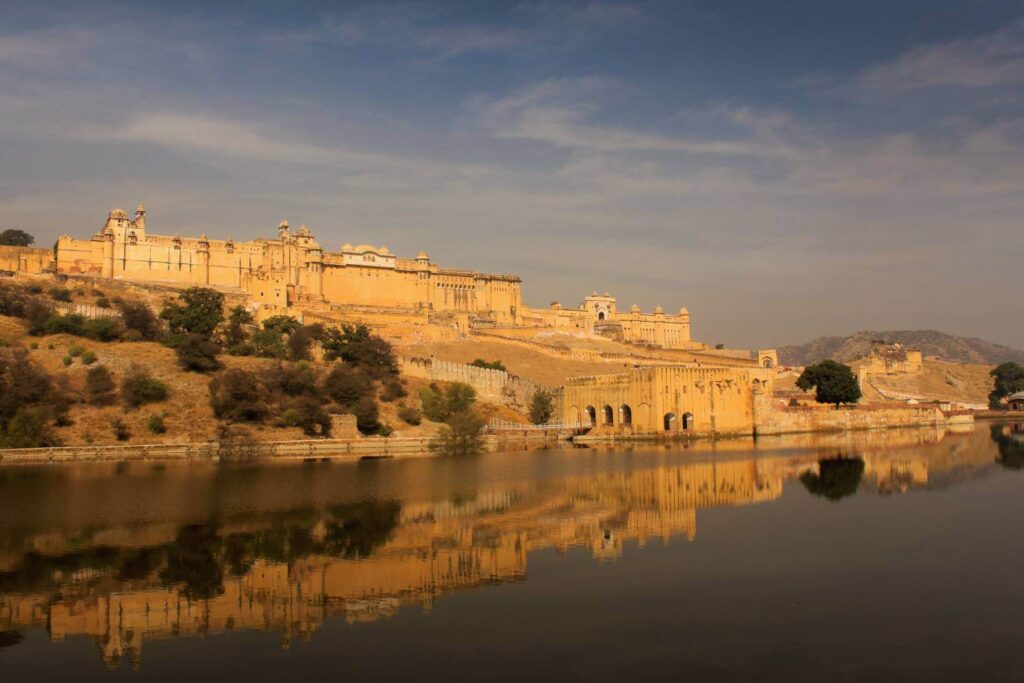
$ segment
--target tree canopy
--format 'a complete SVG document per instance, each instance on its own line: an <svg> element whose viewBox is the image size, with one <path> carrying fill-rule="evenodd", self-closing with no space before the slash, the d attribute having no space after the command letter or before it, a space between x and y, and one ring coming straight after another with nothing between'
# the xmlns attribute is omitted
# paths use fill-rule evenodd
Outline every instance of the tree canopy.
<svg viewBox="0 0 1024 683"><path fill-rule="evenodd" d="M819 473L806 472L800 476L800 481L810 493L835 501L854 494L858 488L864 472L864 461L858 457L849 458L840 456L835 458L823 459L819 461Z"/></svg>
<svg viewBox="0 0 1024 683"><path fill-rule="evenodd" d="M537 390L533 396L529 410L529 417L532 423L538 425L547 423L551 417L553 410L553 404L551 395L547 392L543 390Z"/></svg>
<svg viewBox="0 0 1024 683"><path fill-rule="evenodd" d="M856 403L861 397L861 391L857 380L849 366L832 360L826 360L817 364L806 367L797 381L797 386L803 391L816 387L816 401L820 403L829 403L838 405L842 403Z"/></svg>
<svg viewBox="0 0 1024 683"><path fill-rule="evenodd" d="M30 234L21 230L15 229L6 229L0 233L0 246L13 246L26 247L34 243L34 237Z"/></svg>
<svg viewBox="0 0 1024 683"><path fill-rule="evenodd" d="M989 404L991 408L999 408L1002 404L1002 399L1019 391L1024 391L1024 367L1014 362L1005 362L993 369L990 374L994 379L993 389L989 396Z"/></svg>
<svg viewBox="0 0 1024 683"><path fill-rule="evenodd" d="M162 319L167 320L172 332L176 334L189 333L209 338L224 318L223 311L224 295L212 289L193 287L184 291L177 301L167 302L160 315Z"/></svg>

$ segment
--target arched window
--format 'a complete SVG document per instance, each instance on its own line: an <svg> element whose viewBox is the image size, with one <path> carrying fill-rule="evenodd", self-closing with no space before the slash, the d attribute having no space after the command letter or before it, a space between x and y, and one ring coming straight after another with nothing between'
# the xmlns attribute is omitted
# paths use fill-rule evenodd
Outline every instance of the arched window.
<svg viewBox="0 0 1024 683"><path fill-rule="evenodd" d="M682 429L685 431L690 431L693 427L694 417L692 413L686 412L682 417Z"/></svg>
<svg viewBox="0 0 1024 683"><path fill-rule="evenodd" d="M620 425L625 426L630 426L632 423L632 411L629 405L624 404L620 408Z"/></svg>
<svg viewBox="0 0 1024 683"><path fill-rule="evenodd" d="M614 425L614 412L611 406L607 405L602 408L603 424L607 426L611 426Z"/></svg>
<svg viewBox="0 0 1024 683"><path fill-rule="evenodd" d="M663 421L663 425L664 431L668 432L672 432L676 430L676 415L670 412L664 415Z"/></svg>
<svg viewBox="0 0 1024 683"><path fill-rule="evenodd" d="M773 367L773 362L771 357L765 357L763 360L763 367L769 369Z"/></svg>
<svg viewBox="0 0 1024 683"><path fill-rule="evenodd" d="M596 425L597 420L596 417L596 411L593 406L589 406L586 408L586 412L589 418L591 425Z"/></svg>
<svg viewBox="0 0 1024 683"><path fill-rule="evenodd" d="M598 319L599 321L603 321L606 319L606 315L604 311L600 311L598 314Z"/></svg>

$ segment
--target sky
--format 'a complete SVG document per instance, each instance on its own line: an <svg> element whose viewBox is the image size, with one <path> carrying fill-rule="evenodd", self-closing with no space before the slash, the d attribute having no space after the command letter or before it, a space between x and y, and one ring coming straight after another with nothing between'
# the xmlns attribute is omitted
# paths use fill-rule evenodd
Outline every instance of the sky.
<svg viewBox="0 0 1024 683"><path fill-rule="evenodd" d="M145 204L151 232L242 239L273 236L281 219L308 226L327 250L348 242L384 245L407 257L424 248L442 266L521 275L526 304L576 306L592 289L616 295L620 306L690 308L695 339L735 347L766 347L866 329L936 329L1024 348L1024 1L713 2L696 0L346 3L5 1L0 8L0 228L23 228L47 246L63 233L84 237L101 228L108 210Z"/></svg>

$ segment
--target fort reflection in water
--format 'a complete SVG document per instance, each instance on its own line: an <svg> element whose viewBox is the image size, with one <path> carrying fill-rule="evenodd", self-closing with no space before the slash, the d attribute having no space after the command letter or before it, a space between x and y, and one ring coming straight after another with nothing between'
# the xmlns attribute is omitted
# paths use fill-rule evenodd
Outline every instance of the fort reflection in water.
<svg viewBox="0 0 1024 683"><path fill-rule="evenodd" d="M351 623L387 618L409 604L428 610L439 595L462 588L526 580L529 553L583 547L598 561L617 560L630 542L641 548L652 539L695 539L699 509L763 504L781 497L784 487L815 491L807 478L826 480L821 460L857 459L852 489L825 496L837 498L855 490L888 493L953 484L1006 460L1020 443L1007 427L956 434L922 430L806 437L754 447L748 440L690 448L492 454L465 460L430 459L350 465L156 466L13 469L0 471L0 609L0 630L13 645L27 629L47 629L53 642L80 635L94 639L109 667L128 659L138 666L144 640L252 629L279 632L285 648L295 639L308 639L327 619L342 618Z"/></svg>

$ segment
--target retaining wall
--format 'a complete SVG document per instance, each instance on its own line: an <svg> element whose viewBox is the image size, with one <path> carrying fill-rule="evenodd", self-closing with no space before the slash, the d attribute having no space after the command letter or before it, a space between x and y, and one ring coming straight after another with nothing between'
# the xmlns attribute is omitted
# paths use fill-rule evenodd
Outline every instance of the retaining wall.
<svg viewBox="0 0 1024 683"><path fill-rule="evenodd" d="M826 432L881 429L914 426L946 426L950 421L943 412L935 407L908 407L899 408L891 407L873 409L862 407L846 409L803 409L795 408L777 409L771 412L764 423L757 426L757 435L763 435L812 432Z"/></svg>
<svg viewBox="0 0 1024 683"><path fill-rule="evenodd" d="M500 370L476 367L471 365L433 359L404 357L399 359L401 374L434 381L461 382L472 386L480 397L494 401L501 402L514 408L523 409L529 405L535 393L541 389L553 394L559 393L554 390L537 384L527 379Z"/></svg>

